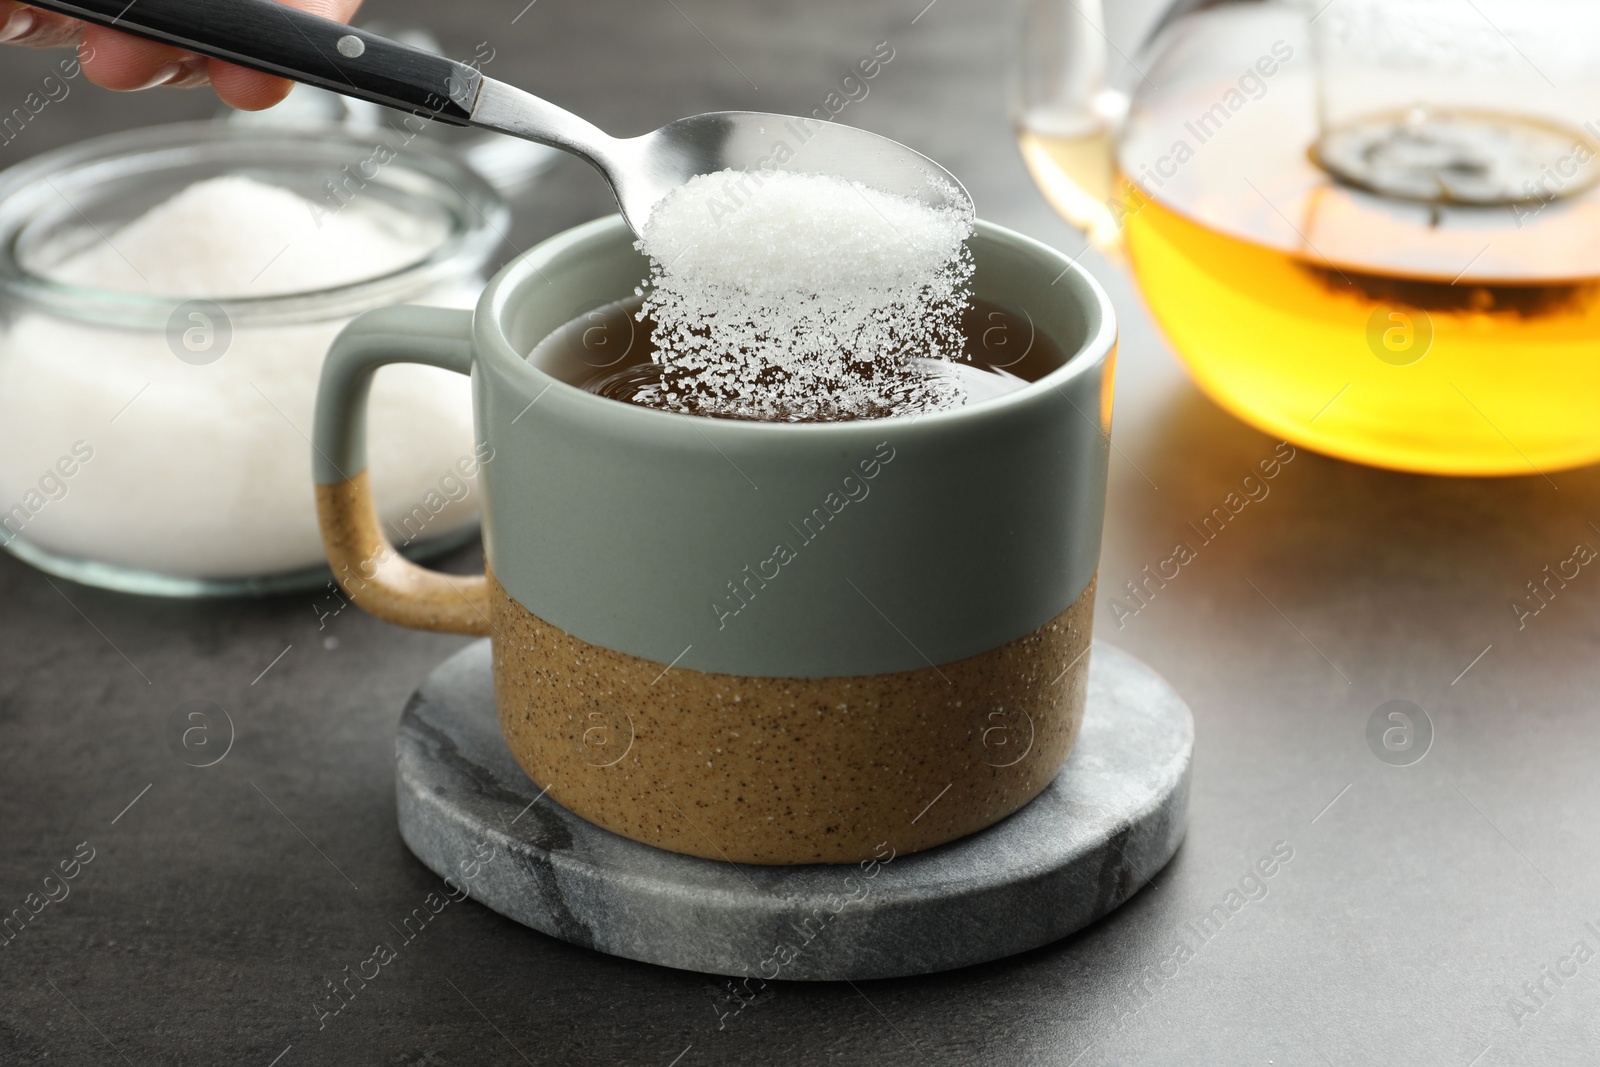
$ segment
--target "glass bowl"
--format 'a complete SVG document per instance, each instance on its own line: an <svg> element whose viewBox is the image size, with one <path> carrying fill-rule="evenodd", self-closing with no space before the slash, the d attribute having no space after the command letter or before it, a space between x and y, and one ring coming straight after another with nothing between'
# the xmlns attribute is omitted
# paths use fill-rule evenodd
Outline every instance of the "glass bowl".
<svg viewBox="0 0 1600 1067"><path fill-rule="evenodd" d="M175 596L240 595L320 586L329 579L318 534L310 472L312 406L322 358L338 330L365 310L408 302L470 308L510 216L494 189L463 163L402 133L359 134L337 128L288 130L207 121L134 130L47 153L0 173L0 544L42 570L80 582L138 593ZM477 467L467 378L433 368L398 366L381 370L374 384L369 453L381 519L408 556L443 551L470 540L477 526ZM203 257L161 253L164 231L127 227L197 181L243 177L302 197L311 221L283 229L285 247L236 291L216 292L225 273ZM356 223L395 242L383 269L297 290L298 278L349 248L323 249L324 226ZM233 212L189 233L173 231L171 247L213 249L223 261L276 224L264 210ZM73 282L87 261L104 265L93 286ZM144 282L98 287L109 270ZM194 292L172 280L189 270Z"/></svg>

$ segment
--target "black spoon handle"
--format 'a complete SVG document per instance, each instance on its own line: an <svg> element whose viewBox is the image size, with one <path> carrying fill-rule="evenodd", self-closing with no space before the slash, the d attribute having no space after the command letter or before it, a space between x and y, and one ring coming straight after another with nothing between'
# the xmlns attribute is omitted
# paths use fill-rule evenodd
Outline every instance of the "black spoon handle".
<svg viewBox="0 0 1600 1067"><path fill-rule="evenodd" d="M314 86L457 125L467 124L482 76L470 66L268 0L27 0L33 6Z"/></svg>

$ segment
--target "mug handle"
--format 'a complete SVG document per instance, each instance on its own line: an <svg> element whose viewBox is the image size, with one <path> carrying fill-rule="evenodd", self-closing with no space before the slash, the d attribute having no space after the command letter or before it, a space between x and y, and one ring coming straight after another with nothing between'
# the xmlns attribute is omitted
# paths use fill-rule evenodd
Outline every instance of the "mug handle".
<svg viewBox="0 0 1600 1067"><path fill-rule="evenodd" d="M319 526L328 561L339 584L359 607L387 621L418 629L482 636L491 633L487 577L450 575L420 567L401 556L383 532L369 484L366 454L366 416L372 376L380 366L402 362L420 363L470 375L472 367L472 311L401 305L367 312L348 325L334 341L322 368L315 405L312 458Z"/></svg>

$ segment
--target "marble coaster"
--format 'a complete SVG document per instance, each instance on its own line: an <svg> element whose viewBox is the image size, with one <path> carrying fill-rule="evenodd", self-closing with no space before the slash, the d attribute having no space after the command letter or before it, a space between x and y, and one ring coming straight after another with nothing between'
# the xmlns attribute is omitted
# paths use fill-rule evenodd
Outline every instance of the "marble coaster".
<svg viewBox="0 0 1600 1067"><path fill-rule="evenodd" d="M487 639L449 658L413 696L402 715L397 742L398 821L403 840L423 863L495 911L549 935L612 955L705 973L787 980L869 979L929 973L1001 958L1060 939L1114 910L1142 886L1174 855L1185 829L1193 739L1193 719L1180 697L1153 670L1126 653L1097 641L1092 649L1087 711L1080 737L1061 775L1027 807L979 834L926 851L862 865L742 866L676 854L629 840L594 826L555 803L517 766L501 738L493 698Z"/></svg>

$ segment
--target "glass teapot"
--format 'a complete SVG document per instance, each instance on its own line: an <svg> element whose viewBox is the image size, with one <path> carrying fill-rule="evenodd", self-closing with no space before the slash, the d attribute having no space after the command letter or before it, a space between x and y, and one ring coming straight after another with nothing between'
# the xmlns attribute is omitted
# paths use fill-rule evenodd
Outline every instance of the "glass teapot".
<svg viewBox="0 0 1600 1067"><path fill-rule="evenodd" d="M1455 475L1539 475L1600 460L1600 2L1574 0L1176 0L1137 50L1124 54L1107 38L1101 0L1029 0L1016 117L1022 155L1045 197L1099 247L1125 256L1153 313L1200 387L1226 409L1265 431L1321 452L1382 467Z"/></svg>

